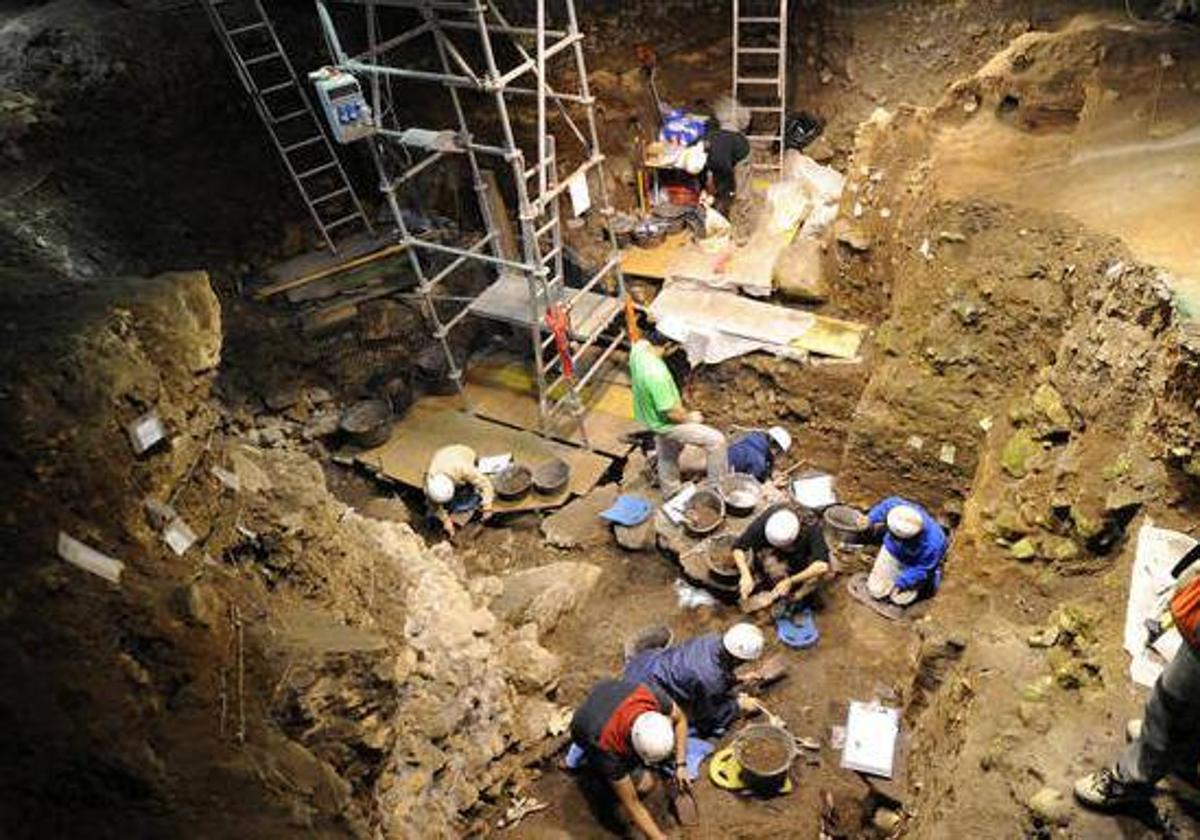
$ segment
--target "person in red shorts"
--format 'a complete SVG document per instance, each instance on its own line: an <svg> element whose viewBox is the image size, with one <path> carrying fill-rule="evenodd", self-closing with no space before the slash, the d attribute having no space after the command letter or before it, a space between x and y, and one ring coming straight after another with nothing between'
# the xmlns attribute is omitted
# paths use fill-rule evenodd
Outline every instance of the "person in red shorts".
<svg viewBox="0 0 1200 840"><path fill-rule="evenodd" d="M571 728L572 739L584 751L588 768L606 779L630 820L650 840L666 837L639 798L654 786L653 776L644 772L646 767L656 767L674 757L674 778L683 791L690 787L686 761L688 723L685 715L664 693L643 683L610 679L599 682L574 713Z"/></svg>

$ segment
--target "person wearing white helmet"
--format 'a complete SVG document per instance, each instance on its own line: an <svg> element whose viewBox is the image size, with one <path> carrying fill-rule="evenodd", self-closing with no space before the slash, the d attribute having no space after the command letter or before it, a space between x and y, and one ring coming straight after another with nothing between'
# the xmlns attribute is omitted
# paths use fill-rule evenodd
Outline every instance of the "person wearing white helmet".
<svg viewBox="0 0 1200 840"><path fill-rule="evenodd" d="M828 548L820 521L813 513L798 505L784 502L770 506L755 518L735 540L733 558L739 570L739 595L746 599L761 585L769 586L774 600L788 599L797 604L807 598L819 583L832 577Z"/></svg>
<svg viewBox="0 0 1200 840"><path fill-rule="evenodd" d="M702 738L717 735L727 730L738 714L756 711L759 705L746 695L738 694L735 670L742 664L759 660L766 642L762 631L752 624L743 622L732 626L722 634L714 632L701 635L675 646L644 650L635 655L626 663L624 674L626 680L645 683L663 691L686 711L691 725Z"/></svg>
<svg viewBox="0 0 1200 840"><path fill-rule="evenodd" d="M633 825L649 838L665 838L664 834L639 798L654 787L654 776L643 772L646 767L672 766L672 776L682 791L690 788L686 757L688 718L666 693L651 685L636 681L607 679L598 683L574 712L570 727L573 743L582 749L587 769L605 777Z"/></svg>
<svg viewBox="0 0 1200 840"><path fill-rule="evenodd" d="M791 434L782 426L774 426L764 430L753 430L739 436L728 447L729 466L732 472L750 475L762 483L769 478L776 459L790 450L792 443Z"/></svg>
<svg viewBox="0 0 1200 840"><path fill-rule="evenodd" d="M480 472L476 465L477 457L475 451L464 445L448 445L437 450L432 457L426 472L425 491L432 515L440 522L447 535L453 536L455 526L450 514L449 506L462 486L471 486L479 498L479 505L484 521L491 516L494 490L490 480Z"/></svg>
<svg viewBox="0 0 1200 840"><path fill-rule="evenodd" d="M872 536L882 540L882 546L866 582L868 591L876 600L888 600L899 606L908 606L919 598L932 596L940 584L942 561L948 547L946 535L941 527L923 507L916 503L897 496L886 498L868 512Z"/></svg>

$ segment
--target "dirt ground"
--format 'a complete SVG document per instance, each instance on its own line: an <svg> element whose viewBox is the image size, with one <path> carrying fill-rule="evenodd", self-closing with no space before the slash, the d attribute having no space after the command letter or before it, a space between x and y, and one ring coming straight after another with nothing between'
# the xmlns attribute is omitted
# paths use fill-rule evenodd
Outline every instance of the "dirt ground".
<svg viewBox="0 0 1200 840"><path fill-rule="evenodd" d="M335 432L338 413L379 372L410 368L423 341L414 309L389 300L365 330L320 343L298 332L288 309L251 304L238 293L253 264L303 246L274 171L234 127L238 107L212 77L214 45L186 40L186 19L159 3L94 19L135 25L80 27L98 5L77 0L6 10L0 40L21 45L0 67L16 93L3 96L0 241L5 246L0 461L16 479L0 487L7 562L0 577L0 619L10 676L0 694L0 716L13 734L0 776L6 794L0 824L11 836L500 836L548 838L615 836L578 777L558 771L563 713L620 666L622 641L646 625L667 624L680 639L736 621L734 607L680 608L677 562L659 551L625 552L603 533L578 549L549 546L538 514L503 519L452 547L422 521L421 499L349 467ZM785 424L797 441L788 460L836 473L842 498L864 506L897 492L921 501L953 530L943 589L910 620L892 624L852 601L839 577L819 600L817 646L788 654L790 675L764 699L821 750L794 768L795 792L769 801L745 800L700 783L701 837L817 836L823 793L836 803L835 837L1198 837L1200 792L1175 779L1154 807L1115 817L1067 804L1052 815L1029 806L1047 788L1069 800L1071 780L1113 758L1146 693L1129 682L1120 631L1137 527L1147 521L1195 534L1200 501L1200 343L1188 318L1200 303L1200 194L1196 182L1200 43L1193 28L1132 22L1117 2L814 2L795 6L792 104L826 120L825 136L810 151L848 176L839 222L867 246L825 241L826 312L870 326L859 362L801 364L753 356L692 373L684 397L721 427ZM664 7L646 15L597 5L591 68L619 205L630 205L629 119L649 119L631 44L646 37L659 46L660 86L668 101L711 102L728 87L728 20L707 12L685 27ZM842 770L829 738L852 700L879 699L903 711L899 777L887 783ZM130 106L116 79L144 88L176 34L184 57L162 90L144 172L129 153L132 125L104 133L105 110ZM127 561L121 587L104 587L52 558L59 529ZM170 554L146 518L145 497L171 501L202 539L184 559ZM172 432L172 444L146 458L130 453L122 426L156 407ZM103 58L146 31L166 32L143 63L127 69ZM496 825L519 794L550 806L501 831ZM194 113L176 101L191 69L208 74ZM177 141L214 113L226 115L212 143ZM1048 648L1029 643L1046 626L1069 627ZM228 488L211 467L233 471L241 489ZM72 124L73 96L95 97ZM881 806L898 818L892 828L874 825ZM158 275L181 263L213 271ZM64 126L88 137L80 154ZM182 171L207 188L181 190ZM303 42L305 15L288 27Z"/></svg>

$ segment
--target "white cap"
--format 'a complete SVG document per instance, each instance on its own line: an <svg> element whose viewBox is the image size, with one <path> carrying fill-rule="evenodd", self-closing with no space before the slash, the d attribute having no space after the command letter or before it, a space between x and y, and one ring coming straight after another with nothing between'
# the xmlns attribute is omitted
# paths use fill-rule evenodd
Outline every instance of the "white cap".
<svg viewBox="0 0 1200 840"><path fill-rule="evenodd" d="M643 712L634 721L631 732L632 745L639 756L646 764L656 764L667 758L673 751L675 744L675 735L673 725L668 717L659 712Z"/></svg>
<svg viewBox="0 0 1200 840"><path fill-rule="evenodd" d="M702 144L698 144L691 146L684 150L680 157L679 162L682 167L687 173L695 175L703 171L707 163L707 154Z"/></svg>
<svg viewBox="0 0 1200 840"><path fill-rule="evenodd" d="M908 539L916 536L922 532L924 525L921 513L915 508L909 505L899 505L889 510L886 521L888 530L899 539Z"/></svg>
<svg viewBox="0 0 1200 840"><path fill-rule="evenodd" d="M763 652L765 641L762 631L758 627L745 622L734 625L725 632L723 639L723 645L726 651L735 658L747 662L757 660Z"/></svg>
<svg viewBox="0 0 1200 840"><path fill-rule="evenodd" d="M774 426L767 429L767 434L785 454L790 448L792 443L792 436L787 430L780 426Z"/></svg>
<svg viewBox="0 0 1200 840"><path fill-rule="evenodd" d="M800 528L800 520L794 511L785 508L772 513L766 523L765 532L768 543L775 548L787 548L794 543L799 534Z"/></svg>
<svg viewBox="0 0 1200 840"><path fill-rule="evenodd" d="M452 479L445 473L432 473L427 476L425 488L427 497L436 504L445 504L451 501L455 492L455 485Z"/></svg>

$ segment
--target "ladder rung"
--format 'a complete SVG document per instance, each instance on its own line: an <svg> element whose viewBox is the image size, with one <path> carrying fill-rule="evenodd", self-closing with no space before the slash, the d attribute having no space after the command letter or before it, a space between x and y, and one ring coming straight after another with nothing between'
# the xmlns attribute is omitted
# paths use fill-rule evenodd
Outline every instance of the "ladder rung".
<svg viewBox="0 0 1200 840"><path fill-rule="evenodd" d="M749 112L783 112L785 109L781 106L740 106Z"/></svg>
<svg viewBox="0 0 1200 840"><path fill-rule="evenodd" d="M541 238L547 233L551 232L556 224L557 224L559 220L556 215L547 222L547 223L537 230L535 234L537 238Z"/></svg>
<svg viewBox="0 0 1200 840"><path fill-rule="evenodd" d="M267 27L266 21L258 21L258 22L239 27L231 30L227 30L227 34L232 37L236 36Z"/></svg>
<svg viewBox="0 0 1200 840"><path fill-rule="evenodd" d="M284 90L295 86L296 85L290 80L261 89L259 91L260 96L264 96Z"/></svg>
<svg viewBox="0 0 1200 840"><path fill-rule="evenodd" d="M781 142L782 140L781 136L777 135L747 135L747 139L753 141L762 141Z"/></svg>
<svg viewBox="0 0 1200 840"><path fill-rule="evenodd" d="M304 179L336 167L337 165L336 161L331 161L298 174L296 177L299 179Z"/></svg>
<svg viewBox="0 0 1200 840"><path fill-rule="evenodd" d="M323 135L318 135L311 138L283 147L284 154L289 154L294 151L321 142L323 139Z"/></svg>
<svg viewBox="0 0 1200 840"><path fill-rule="evenodd" d="M311 203L314 205L321 203L336 197L350 192L350 187L344 187L342 188L315 199Z"/></svg>
<svg viewBox="0 0 1200 840"><path fill-rule="evenodd" d="M276 51L250 59L243 59L243 64L248 67L276 58L282 58L282 53Z"/></svg>
<svg viewBox="0 0 1200 840"><path fill-rule="evenodd" d="M775 47L739 47L735 47L735 51L740 54L769 54L776 55L781 52L779 48Z"/></svg>
<svg viewBox="0 0 1200 840"><path fill-rule="evenodd" d="M549 261L557 257L561 249L556 247L556 248L550 250L543 256L541 261L544 263Z"/></svg>
<svg viewBox="0 0 1200 840"><path fill-rule="evenodd" d="M306 114L308 110L301 108L278 117L272 116L273 123L277 125L291 120L295 118Z"/></svg>
<svg viewBox="0 0 1200 840"><path fill-rule="evenodd" d="M758 16L749 16L747 17L740 17L736 19L739 24L745 23L756 24L762 24L771 23L780 24L780 17Z"/></svg>
<svg viewBox="0 0 1200 840"><path fill-rule="evenodd" d="M778 78L742 77L737 80L737 84L770 85L778 85L780 80Z"/></svg>
<svg viewBox="0 0 1200 840"><path fill-rule="evenodd" d="M359 213L355 212L324 226L326 231L330 230L357 219L362 219Z"/></svg>

